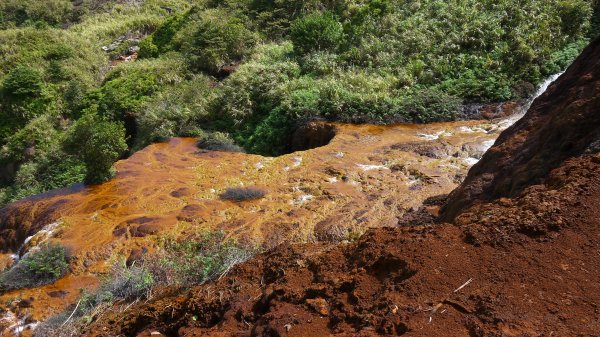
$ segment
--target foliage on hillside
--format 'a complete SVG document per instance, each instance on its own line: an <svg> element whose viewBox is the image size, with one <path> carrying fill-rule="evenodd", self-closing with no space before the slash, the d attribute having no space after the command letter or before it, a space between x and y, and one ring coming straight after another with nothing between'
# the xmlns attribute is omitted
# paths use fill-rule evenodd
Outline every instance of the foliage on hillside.
<svg viewBox="0 0 600 337"><path fill-rule="evenodd" d="M111 163L150 143L174 136L198 136L217 131L252 152L274 156L285 151L294 127L310 119L379 123L408 122L422 123L455 119L462 103L509 100L528 93L519 89L540 83L546 76L563 70L598 31L598 3L594 0L529 1L491 0L330 0L222 0L132 0L35 1L0 0L0 187L0 204L81 181L99 182L111 176ZM135 63L117 60L133 53L140 57Z"/></svg>

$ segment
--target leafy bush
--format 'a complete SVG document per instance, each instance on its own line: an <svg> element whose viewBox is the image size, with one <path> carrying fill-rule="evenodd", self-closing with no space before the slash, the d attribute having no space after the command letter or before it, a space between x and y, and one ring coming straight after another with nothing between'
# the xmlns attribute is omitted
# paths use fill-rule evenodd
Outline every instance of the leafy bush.
<svg viewBox="0 0 600 337"><path fill-rule="evenodd" d="M231 62L240 61L242 58L250 53L255 44L257 39L256 34L247 29L242 20L232 16L223 11L215 11L207 10L199 17L197 21L179 36L178 40L181 45L181 50L186 56L192 69L196 71L203 71L216 75L222 66Z"/></svg>
<svg viewBox="0 0 600 337"><path fill-rule="evenodd" d="M197 144L200 148L212 151L233 152L243 152L243 150L240 146L236 145L234 140L227 134L220 132L214 132L210 133L207 133L200 136Z"/></svg>
<svg viewBox="0 0 600 337"><path fill-rule="evenodd" d="M91 114L87 114L77 121L70 132L66 141L65 145L68 152L79 157L86 164L86 182L91 183L99 183L111 178L114 173L112 165L121 155L127 149L127 145L125 141L125 131L124 127L117 123L109 121L96 115Z"/></svg>
<svg viewBox="0 0 600 337"><path fill-rule="evenodd" d="M397 117L399 122L409 122L424 123L444 121L449 121L455 119L458 114L462 101L457 98L440 91L424 89L412 94L406 95L400 102L396 108Z"/></svg>
<svg viewBox="0 0 600 337"><path fill-rule="evenodd" d="M43 83L40 73L34 69L25 66L21 66L12 70L4 80L3 85L3 92L6 98L16 100L20 100L41 95Z"/></svg>
<svg viewBox="0 0 600 337"><path fill-rule="evenodd" d="M0 27L5 27L13 25L17 26L39 22L47 23L54 26L68 22L74 19L73 6L72 1L68 0L47 0L43 1L29 0L2 0L0 3L0 10L3 14L0 23Z"/></svg>
<svg viewBox="0 0 600 337"><path fill-rule="evenodd" d="M0 274L0 290L4 291L9 290L35 287L40 285L52 283L67 273L69 269L68 260L68 253L64 246L53 244L46 244L36 251L27 253L17 264L10 269Z"/></svg>
<svg viewBox="0 0 600 337"><path fill-rule="evenodd" d="M239 202L244 201L254 200L263 198L267 194L264 190L254 187L249 187L245 188L239 187L233 188L228 188L220 195L221 199L235 201Z"/></svg>
<svg viewBox="0 0 600 337"><path fill-rule="evenodd" d="M147 100L141 108L136 119L138 137L136 138L134 149L139 149L156 141L163 141L171 137L180 136L199 136L204 134L198 126L209 119L209 105L214 94L211 88L208 78L204 76L197 76L196 78L164 89Z"/></svg>
<svg viewBox="0 0 600 337"><path fill-rule="evenodd" d="M86 167L82 162L73 156L67 154L56 148L52 148L45 154L36 156L34 160L26 163L22 164L17 172L13 182L8 186L0 190L0 206L9 203L54 189L67 187L83 181L86 175Z"/></svg>
<svg viewBox="0 0 600 337"><path fill-rule="evenodd" d="M305 16L295 21L292 25L290 31L290 37L294 45L294 50L300 54L304 54L316 51L334 51L341 45L343 38L343 31L342 24L336 19L332 13L324 13L316 12Z"/></svg>
<svg viewBox="0 0 600 337"><path fill-rule="evenodd" d="M152 34L145 39L140 44L140 57L155 57L162 53L164 53L173 49L172 41L175 36L187 22L189 18L190 12L179 14L177 14L169 18Z"/></svg>
<svg viewBox="0 0 600 337"><path fill-rule="evenodd" d="M108 74L101 87L88 95L86 104L88 109L95 110L100 114L108 117L113 120L124 120L131 117L135 118L152 96L170 86L183 82L184 64L182 58L177 55L168 54L161 58L144 60L133 63L125 63L114 69Z"/></svg>

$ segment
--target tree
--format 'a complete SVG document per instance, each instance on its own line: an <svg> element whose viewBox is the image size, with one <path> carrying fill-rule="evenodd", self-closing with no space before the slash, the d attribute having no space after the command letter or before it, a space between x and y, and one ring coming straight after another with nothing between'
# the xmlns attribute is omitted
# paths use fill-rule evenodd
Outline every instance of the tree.
<svg viewBox="0 0 600 337"><path fill-rule="evenodd" d="M113 164L127 148L125 137L125 128L120 124L106 120L94 114L89 113L85 115L76 122L71 129L65 144L67 151L80 157L87 167L86 182L91 184L104 182L112 177L114 173Z"/></svg>
<svg viewBox="0 0 600 337"><path fill-rule="evenodd" d="M316 51L335 51L339 46L343 39L343 28L341 23L330 13L324 13L316 12L307 15L297 20L292 24L291 29L290 36L293 43L295 51L300 54L304 54Z"/></svg>
<svg viewBox="0 0 600 337"><path fill-rule="evenodd" d="M20 100L32 97L36 97L40 95L42 91L42 79L40 73L33 69L25 66L21 66L12 70L5 79L3 83L3 92L7 98L15 100Z"/></svg>

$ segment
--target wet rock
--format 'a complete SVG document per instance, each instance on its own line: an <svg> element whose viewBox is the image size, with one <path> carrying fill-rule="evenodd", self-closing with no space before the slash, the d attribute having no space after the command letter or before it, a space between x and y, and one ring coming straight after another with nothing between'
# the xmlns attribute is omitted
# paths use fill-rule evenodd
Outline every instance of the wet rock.
<svg viewBox="0 0 600 337"><path fill-rule="evenodd" d="M131 55L138 54L140 50L140 47L138 46L131 46L126 50L125 55L129 56Z"/></svg>
<svg viewBox="0 0 600 337"><path fill-rule="evenodd" d="M131 267L134 263L138 262L142 262L145 255L148 251L147 247L137 247L133 249L132 249L126 261L126 265Z"/></svg>
<svg viewBox="0 0 600 337"><path fill-rule="evenodd" d="M404 143L396 144L391 146L392 149L402 151L411 152L430 158L436 159L440 159L448 157L451 153L455 151L454 146L442 140L436 140L438 141L426 142L427 143L420 142L416 142Z"/></svg>
<svg viewBox="0 0 600 337"><path fill-rule="evenodd" d="M206 209L202 206L197 204L192 204L190 205L186 205L180 212L177 216L178 221L193 222L197 219L200 215Z"/></svg>
<svg viewBox="0 0 600 337"><path fill-rule="evenodd" d="M144 237L158 234L161 230L162 229L160 225L156 224L144 224L139 226L133 227L130 228L130 232L133 237Z"/></svg>
<svg viewBox="0 0 600 337"><path fill-rule="evenodd" d="M20 301L17 303L17 307L22 308L31 308L33 305L33 298L29 298L31 299L24 299Z"/></svg>
<svg viewBox="0 0 600 337"><path fill-rule="evenodd" d="M146 330L136 335L136 337L165 337L167 336L157 330Z"/></svg>
<svg viewBox="0 0 600 337"><path fill-rule="evenodd" d="M170 195L176 198L180 198L185 197L192 195L192 193L190 189L186 187L181 187L183 188L180 188L171 192Z"/></svg>
<svg viewBox="0 0 600 337"><path fill-rule="evenodd" d="M116 227L113 231L113 235L116 237L120 237L126 235L129 231L129 226L126 225L128 224L120 224L116 226Z"/></svg>

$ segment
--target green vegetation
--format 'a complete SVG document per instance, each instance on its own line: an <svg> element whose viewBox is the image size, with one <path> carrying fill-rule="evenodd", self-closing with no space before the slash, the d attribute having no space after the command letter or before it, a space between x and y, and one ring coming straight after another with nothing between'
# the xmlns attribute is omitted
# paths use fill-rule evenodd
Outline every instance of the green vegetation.
<svg viewBox="0 0 600 337"><path fill-rule="evenodd" d="M235 265L245 261L255 254L255 250L238 244L235 240L227 239L222 231L202 232L184 239L177 239L166 237L160 239L159 244L161 248L158 254L154 258L150 268L154 276L162 284L186 286L201 284L214 279L225 273Z"/></svg>
<svg viewBox="0 0 600 337"><path fill-rule="evenodd" d="M128 147L125 141L125 127L92 114L87 114L75 122L68 135L65 143L67 151L80 158L87 168L86 177L86 182L91 183L97 183L102 182L108 179L114 174L112 165Z"/></svg>
<svg viewBox="0 0 600 337"><path fill-rule="evenodd" d="M318 12L314 12L303 17L293 22L290 31L290 37L293 43L295 51L299 54L307 54L312 52L325 51L335 52L343 42L344 34L342 25L331 12L322 13Z"/></svg>
<svg viewBox="0 0 600 337"><path fill-rule="evenodd" d="M133 1L99 0L69 1L0 0L0 204L82 181L95 184L111 177L111 163L153 142L176 136L200 136L202 146L208 149L237 150L235 143L250 152L275 156L287 151L294 128L311 119L351 122L388 123L402 122L423 123L456 119L462 104L509 100L531 94L522 88L531 88L550 75L564 69L598 31L599 4L597 0L525 1L428 0L412 1L384 0L329 1L269 0L159 0ZM139 51L137 62L119 61Z"/></svg>
<svg viewBox="0 0 600 337"><path fill-rule="evenodd" d="M197 144L200 148L211 151L234 152L244 152L243 148L235 144L235 142L228 134L220 132L212 132L210 133L204 133L199 135Z"/></svg>
<svg viewBox="0 0 600 337"><path fill-rule="evenodd" d="M68 260L68 254L64 246L52 244L46 244L36 251L26 254L15 266L0 274L0 291L35 287L40 285L52 283L67 273L69 269Z"/></svg>
<svg viewBox="0 0 600 337"><path fill-rule="evenodd" d="M126 308L130 303L140 300L151 298L153 289L158 286L165 287L188 287L209 281L229 271L233 266L250 258L254 253L254 249L248 249L231 240L225 239L223 232L200 232L195 236L189 237L184 240L176 240L172 238L160 238L157 243L159 248L156 253L146 256L128 266L124 261L116 263L96 292L92 293L83 291L78 302L61 314L49 319L36 328L33 336L75 336L80 335L80 330L111 307L121 305Z"/></svg>

